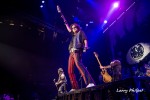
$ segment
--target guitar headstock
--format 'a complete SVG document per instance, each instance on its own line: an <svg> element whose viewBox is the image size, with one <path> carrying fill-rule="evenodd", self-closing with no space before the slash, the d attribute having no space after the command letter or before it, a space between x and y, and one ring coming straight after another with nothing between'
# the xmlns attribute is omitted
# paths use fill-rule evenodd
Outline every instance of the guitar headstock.
<svg viewBox="0 0 150 100"><path fill-rule="evenodd" d="M61 9L60 9L59 5L57 5L57 9L58 13L61 13Z"/></svg>
<svg viewBox="0 0 150 100"><path fill-rule="evenodd" d="M98 59L98 54L95 52L93 52L96 58L97 57Z"/></svg>

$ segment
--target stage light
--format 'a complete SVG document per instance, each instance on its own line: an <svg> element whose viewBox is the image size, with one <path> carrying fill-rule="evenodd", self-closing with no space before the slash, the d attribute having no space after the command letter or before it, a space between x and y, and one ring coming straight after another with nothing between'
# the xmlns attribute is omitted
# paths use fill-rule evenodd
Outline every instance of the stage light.
<svg viewBox="0 0 150 100"><path fill-rule="evenodd" d="M41 5L40 8L43 8L43 5Z"/></svg>
<svg viewBox="0 0 150 100"><path fill-rule="evenodd" d="M46 1L42 0L42 3L46 3L44 2Z"/></svg>
<svg viewBox="0 0 150 100"><path fill-rule="evenodd" d="M150 44L148 43L139 43L137 44L136 44L129 49L126 57L128 63L131 64L136 64L144 60L150 53Z"/></svg>
<svg viewBox="0 0 150 100"><path fill-rule="evenodd" d="M80 21L78 17L74 16L72 16L74 21L75 22L79 22Z"/></svg>
<svg viewBox="0 0 150 100"><path fill-rule="evenodd" d="M117 3L116 1L113 5L114 8L117 8L119 5L118 1Z"/></svg>
<svg viewBox="0 0 150 100"><path fill-rule="evenodd" d="M104 20L105 25L107 22L107 20Z"/></svg>
<svg viewBox="0 0 150 100"><path fill-rule="evenodd" d="M95 22L91 21L88 23L92 23L91 24Z"/></svg>

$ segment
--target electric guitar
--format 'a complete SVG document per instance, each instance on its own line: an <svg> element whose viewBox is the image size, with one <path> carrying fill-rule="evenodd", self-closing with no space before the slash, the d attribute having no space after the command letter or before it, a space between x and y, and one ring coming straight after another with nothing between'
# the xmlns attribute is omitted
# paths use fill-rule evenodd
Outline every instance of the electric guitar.
<svg viewBox="0 0 150 100"><path fill-rule="evenodd" d="M112 82L112 77L110 76L105 68L103 68L101 72L102 78L103 76L103 81L106 83ZM95 52L93 52L100 66L102 66L100 61L98 57L98 54ZM100 69L101 69L101 68L100 67Z"/></svg>

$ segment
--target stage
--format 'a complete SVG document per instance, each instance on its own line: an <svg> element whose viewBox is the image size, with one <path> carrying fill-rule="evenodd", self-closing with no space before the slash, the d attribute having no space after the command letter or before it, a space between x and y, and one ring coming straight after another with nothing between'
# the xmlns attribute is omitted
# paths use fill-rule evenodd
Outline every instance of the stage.
<svg viewBox="0 0 150 100"><path fill-rule="evenodd" d="M107 83L99 85L89 88L85 88L63 94L58 95L56 99L57 100L150 100L150 78L148 77L132 77L134 78L129 78L115 82L109 83Z"/></svg>

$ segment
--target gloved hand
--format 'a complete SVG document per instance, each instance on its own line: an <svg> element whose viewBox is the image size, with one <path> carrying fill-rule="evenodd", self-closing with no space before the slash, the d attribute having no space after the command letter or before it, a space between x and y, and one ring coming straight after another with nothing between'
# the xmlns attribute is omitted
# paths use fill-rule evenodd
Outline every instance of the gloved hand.
<svg viewBox="0 0 150 100"><path fill-rule="evenodd" d="M83 52L86 52L89 48L90 47L84 47Z"/></svg>

